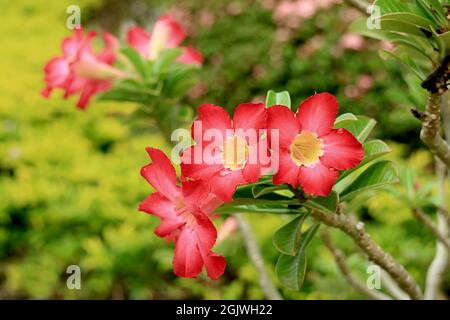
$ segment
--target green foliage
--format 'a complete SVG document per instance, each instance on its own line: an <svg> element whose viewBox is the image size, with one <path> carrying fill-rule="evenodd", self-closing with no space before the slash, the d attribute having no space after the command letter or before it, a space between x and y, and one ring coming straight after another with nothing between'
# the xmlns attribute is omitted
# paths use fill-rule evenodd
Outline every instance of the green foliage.
<svg viewBox="0 0 450 320"><path fill-rule="evenodd" d="M264 299L256 271L249 261L240 235L236 234L220 243L215 250L227 258L227 271L223 278L213 284L203 277L198 280L175 278L172 272L172 247L152 234L158 219L137 212L138 203L152 191L138 174L140 167L149 162L143 148L148 145L165 148L164 138L159 134L154 121L143 120L142 127L130 128L127 116L138 118L135 103L94 102L84 113L74 109L75 100L62 101L56 91L52 100L44 100L38 94L43 85L42 67L49 57L59 53L59 41L69 33L65 27L66 9L74 1L45 1L7 0L2 2L2 36L0 127L0 298L41 298L222 299ZM409 107L423 105L424 97L415 77L405 77L405 84L397 65L377 59L378 45L369 42L365 51L339 50L340 35L347 29L342 20L345 10L341 5L310 18L285 42L274 41L279 28L272 19L272 13L252 1L238 0L244 10L238 15L227 14L225 8L229 1L188 1L194 14L205 9L211 11L217 19L211 27L199 27L199 19L193 19L194 36L190 40L206 54L206 64L201 76L207 91L177 105L159 105L161 112L192 118L191 109L206 101L232 108L240 102L263 96L268 87L291 92L294 105L315 92L327 91L337 95L341 113L350 112L376 118L378 122L374 137L396 139L404 144L371 140L364 143L367 167L382 156L400 165L400 182L405 168L415 171L413 193L410 182L392 185L386 192L363 192L345 203L346 210L359 217L383 248L394 256L423 284L427 267L434 253L435 238L411 217L411 206L419 206L433 217L437 190L431 168L433 164L428 152L417 148L417 124L409 115ZM268 203L272 197L286 201L286 208L278 209L269 204L259 206L248 216L272 279L276 279L275 264L281 255L272 244L273 232L310 208L313 203L321 203L332 212L337 198L316 198L306 201L301 208L294 207L290 190L274 190L263 178L260 185L239 191L243 200L249 197ZM299 268L293 269L294 283L305 276L301 292L279 287L286 299L361 299L366 297L349 287L326 248L317 239L308 245L308 268L302 276ZM115 8L133 19L129 1L76 1L82 8L82 21L102 26L105 18L120 24ZM332 240L346 252L350 268L361 278L365 277L366 262L345 235L335 233ZM71 291L66 288L66 267L71 264L79 264L82 271L82 291ZM372 75L374 83L372 88L356 98L347 96L346 89L356 85L361 74ZM153 1L151 8L139 22L149 23L150 18L160 14L169 0ZM320 44L311 57L302 52L318 40ZM137 86L141 79L121 84L127 89ZM340 119L358 121L355 115L342 115ZM421 200L419 204L410 205L404 198ZM243 211L249 208L245 205L235 206ZM253 70L265 71L254 76ZM95 12L106 12L101 18ZM237 25L240 32L231 32Z"/></svg>
<svg viewBox="0 0 450 320"><path fill-rule="evenodd" d="M397 60L415 74L423 81L441 62L444 57L450 54L450 35L449 30L450 26L447 16L447 10L440 1L436 0L424 1L426 0L418 0L406 2L399 0L386 1L384 0L378 0L373 5L381 10L381 17L375 17L374 25L379 24L380 28L369 29L366 18L362 18L352 24L351 30L376 39L390 41L398 46L392 51L380 51L381 56L385 58L391 57Z"/></svg>
<svg viewBox="0 0 450 320"><path fill-rule="evenodd" d="M279 105L286 106L290 108L291 108L291 99L288 91L278 92L278 93L272 90L271 90L267 92L266 103L266 107L270 107L275 105Z"/></svg>

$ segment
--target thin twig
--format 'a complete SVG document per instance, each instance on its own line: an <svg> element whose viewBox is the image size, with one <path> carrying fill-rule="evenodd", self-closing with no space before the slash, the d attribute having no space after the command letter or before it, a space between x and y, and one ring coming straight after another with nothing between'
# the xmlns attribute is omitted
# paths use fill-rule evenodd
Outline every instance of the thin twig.
<svg viewBox="0 0 450 320"><path fill-rule="evenodd" d="M235 216L238 222L239 226L241 230L242 237L244 238L246 248L249 256L259 275L259 280L261 288L262 288L267 299L272 300L284 300L280 294L273 283L267 271L260 251L256 240L253 235L251 228L249 224L243 216L242 214L236 214Z"/></svg>
<svg viewBox="0 0 450 320"><path fill-rule="evenodd" d="M345 3L350 6L360 11L361 13L366 14L368 13L367 10L370 5L370 4L365 1L361 0L344 0Z"/></svg>
<svg viewBox="0 0 450 320"><path fill-rule="evenodd" d="M441 97L440 93L430 93L428 99L425 112L423 113L416 110L413 111L413 115L417 118L422 121L422 127L420 135L421 139L433 154L437 156L449 169L450 167L450 145L440 136L441 118L441 112L440 103Z"/></svg>
<svg viewBox="0 0 450 320"><path fill-rule="evenodd" d="M436 243L436 252L432 262L427 272L426 282L425 297L427 299L437 299L443 297L441 291L441 287L447 271L450 266L450 254L443 244L438 241ZM439 189L440 207L437 213L437 221L438 229L442 235L450 239L450 228L449 215L447 209L445 183L445 165L437 159L436 162L436 173L439 179ZM441 108L446 140L450 145L450 94L446 93L442 98L441 104ZM448 177L450 180L450 170L447 171Z"/></svg>
<svg viewBox="0 0 450 320"><path fill-rule="evenodd" d="M392 300L392 298L385 294L379 291L369 289L366 284L361 281L353 275L347 264L345 256L343 252L334 246L331 240L328 230L325 229L322 233L322 238L325 244L332 254L337 265L342 274L346 279L348 283L366 295L370 298L374 300Z"/></svg>
<svg viewBox="0 0 450 320"><path fill-rule="evenodd" d="M399 300L410 300L409 296L401 289L399 288L397 284L385 270L381 270L381 279L383 287L396 299Z"/></svg>
<svg viewBox="0 0 450 320"><path fill-rule="evenodd" d="M423 295L418 285L404 267L395 260L391 255L387 253L377 244L371 239L369 235L364 229L364 224L361 222L355 222L343 213L335 214L324 213L317 210L312 210L310 215L317 220L331 227L337 228L344 232L352 238L358 246L368 257L372 261L388 272L399 285L412 299L417 300L423 299ZM305 197L296 189L292 188L294 193L301 203Z"/></svg>
<svg viewBox="0 0 450 320"><path fill-rule="evenodd" d="M450 250L450 239L444 236L438 228L430 218L421 210L417 208L413 210L413 213L416 218L417 219L425 225L436 237L447 249L449 252Z"/></svg>

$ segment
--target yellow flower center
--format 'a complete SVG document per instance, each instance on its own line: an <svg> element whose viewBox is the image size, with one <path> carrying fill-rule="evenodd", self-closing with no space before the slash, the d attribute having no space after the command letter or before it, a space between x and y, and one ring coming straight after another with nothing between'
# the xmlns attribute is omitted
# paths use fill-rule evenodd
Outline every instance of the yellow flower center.
<svg viewBox="0 0 450 320"><path fill-rule="evenodd" d="M223 161L224 167L230 170L237 170L241 169L245 166L248 156L249 152L249 148L247 143L245 139L237 136L227 138L223 147Z"/></svg>
<svg viewBox="0 0 450 320"><path fill-rule="evenodd" d="M312 132L306 131L302 131L301 133L296 135L290 147L291 154L291 158L297 166L309 166L319 161L319 159L323 154L323 143L322 139L318 138L316 134Z"/></svg>

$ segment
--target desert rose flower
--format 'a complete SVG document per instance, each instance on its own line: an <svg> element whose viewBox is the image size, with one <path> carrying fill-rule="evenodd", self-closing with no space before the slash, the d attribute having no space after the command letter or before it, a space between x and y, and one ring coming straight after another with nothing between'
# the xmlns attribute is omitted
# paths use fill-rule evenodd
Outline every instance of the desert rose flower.
<svg viewBox="0 0 450 320"><path fill-rule="evenodd" d="M149 195L140 205L139 210L159 217L161 221L155 232L157 236L175 241L175 252L173 260L174 272L177 276L192 278L197 276L205 266L207 274L211 279L215 280L223 274L226 263L224 258L211 251L217 239L217 232L209 217L212 213L221 203L215 196L210 193L208 185L200 181L183 181L181 186L177 185L177 179L175 170L167 156L162 151L147 147L147 151L153 162L142 168L141 175L158 191Z"/></svg>
<svg viewBox="0 0 450 320"><path fill-rule="evenodd" d="M178 47L185 38L186 36L184 29L177 22L167 15L164 15L159 18L153 29L153 33L151 34L138 27L133 27L128 30L127 35L127 42L130 46L138 51L145 59L153 60L157 59L161 52L165 49ZM202 54L191 47L182 47L183 51L177 60L182 63L187 64L194 64L201 65L203 62L203 58Z"/></svg>
<svg viewBox="0 0 450 320"><path fill-rule="evenodd" d="M41 93L46 99L54 89L58 88L65 91L64 98L67 98L76 93L80 93L80 97L76 107L83 109L87 106L91 97L97 93L104 91L110 88L112 80L126 76L121 71L111 66L115 61L118 44L117 39L108 33L104 33L103 37L104 43L104 49L97 55L92 48L92 41L96 36L96 32L91 32L84 34L82 29L76 29L73 36L64 39L62 43L62 56L51 59L44 68L46 87Z"/></svg>
<svg viewBox="0 0 450 320"><path fill-rule="evenodd" d="M278 157L279 169L273 178L274 185L286 183L295 188L300 184L305 193L320 196L326 196L330 193L334 183L338 176L338 170L346 170L357 166L363 158L364 154L362 146L350 132L344 129L333 129L334 122L338 111L338 103L335 97L327 93L320 93L309 98L300 105L296 114L285 106L274 106L268 109L268 121L267 121L269 144L273 144L272 130L278 130L280 153L273 153Z"/></svg>
<svg viewBox="0 0 450 320"><path fill-rule="evenodd" d="M192 127L192 135L196 144L183 152L181 159L181 167L183 175L194 179L207 181L211 187L211 191L224 201L231 201L237 186L257 182L260 178L263 165L261 160L265 160L261 156L264 152L267 156L267 150L261 142L261 134L266 126L266 109L263 103L257 104L241 104L235 109L233 121L222 107L209 104L201 105L199 109L199 115Z"/></svg>

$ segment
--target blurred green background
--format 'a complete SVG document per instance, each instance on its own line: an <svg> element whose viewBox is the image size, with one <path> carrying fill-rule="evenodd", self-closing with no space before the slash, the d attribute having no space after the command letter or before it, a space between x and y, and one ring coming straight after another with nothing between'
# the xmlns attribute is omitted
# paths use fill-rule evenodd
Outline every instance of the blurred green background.
<svg viewBox="0 0 450 320"><path fill-rule="evenodd" d="M83 25L88 28L111 30L122 38L125 27L137 23L149 27L160 14L168 10L184 24L190 36L188 41L205 54L206 60L199 83L185 101L194 106L204 102L222 105L231 111L238 103L264 99L267 89L289 90L296 104L315 92L329 91L337 96L343 111L369 115L379 121L374 136L388 141L393 150L389 157L401 166L417 169L420 185L434 180L431 158L418 141L419 125L408 112L411 107L423 107L424 96L414 77L405 74L394 62L381 60L377 53L381 44L346 33L346 28L359 14L336 1L296 0L298 11L287 10L286 1L262 0L168 1L133 0L129 1L107 0L60 1L2 0L0 26L0 69L2 73L0 80L0 298L189 299L263 299L264 295L258 284L258 275L249 260L238 232L218 245L216 251L226 256L228 265L224 276L213 283L203 276L196 280L177 278L172 273L173 246L152 234L158 219L138 212L137 205L152 191L138 172L148 161L144 148L149 145L169 150L162 137L154 129L154 124L148 122L148 130L134 130L123 116L133 111L135 105L93 102L85 112L75 109L75 100L63 101L60 92L55 92L50 100L44 100L39 94L43 86L43 67L49 58L58 54L62 38L71 33L66 28L66 8L72 4L80 5ZM426 269L434 254L434 237L412 218L409 209L388 193L380 191L362 196L350 208L367 226L374 238L408 268L419 283L423 284ZM331 255L317 236L308 252L309 264L305 284L301 293L279 288L286 299L365 299L363 295L351 288L339 273ZM248 215L270 272L275 282L274 267L277 257L271 238L274 231L288 221L289 217ZM351 268L364 280L368 264L344 235L334 231L334 241L346 251ZM82 290L69 290L66 286L66 267L72 264L80 265L82 272ZM445 285L450 294L450 277Z"/></svg>

